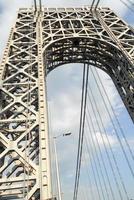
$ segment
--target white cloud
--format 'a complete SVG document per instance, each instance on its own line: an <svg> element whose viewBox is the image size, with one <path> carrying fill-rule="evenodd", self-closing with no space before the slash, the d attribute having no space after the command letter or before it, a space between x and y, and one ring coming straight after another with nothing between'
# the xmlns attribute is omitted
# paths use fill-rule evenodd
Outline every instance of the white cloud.
<svg viewBox="0 0 134 200"><path fill-rule="evenodd" d="M64 78L68 84L68 88L67 89L65 84L65 86L61 84L63 83L61 82L58 88L53 89L54 85L53 85L47 89L51 91L49 94L50 98L51 99L49 103L51 111L52 121L54 122L53 125L54 132L58 132L56 131L59 130L59 126L62 129L71 129L77 127L79 122L80 109L81 93L80 85L81 79L82 78L79 72L77 73L75 69L71 71L72 67L67 67L70 69L66 69L64 68L61 72L61 77L65 77ZM115 108L116 112L120 113L123 107L123 105L120 100L117 92L110 78L103 72L101 72L100 75L101 76L103 80L102 81L110 101L110 105L107 99L103 90L99 83L100 90L104 99L105 99L105 105L102 98L94 81L92 75L89 79L90 85L91 86L94 97L96 99L96 103L102 119L104 126L107 127L109 123L110 119L108 114L107 113L107 109L108 109L112 118L114 115L111 109L111 105ZM94 116L93 110L92 110L89 102L87 102L89 109L89 111L90 115ZM52 72L55 74L52 77L56 77L58 74L58 72ZM73 74L73 79L69 81L71 74ZM95 118L93 116L92 121L96 124ZM77 72L81 70L79 66L74 68L78 68ZM93 106L95 106L94 101L94 99L92 99ZM51 76L48 80L48 83L50 83L51 78ZM63 79L59 77L59 82L64 80L62 80ZM99 121L99 117L97 114L97 118ZM54 89L54 95L52 91ZM105 106L108 106L106 110ZM56 93L56 90L60 90L58 91ZM63 68L62 66L61 69ZM75 71L75 76L74 74ZM52 90L50 89L53 88Z"/></svg>
<svg viewBox="0 0 134 200"><path fill-rule="evenodd" d="M59 129L59 128L64 130L65 129L69 129L70 125L74 127L75 126L78 124L79 117L79 97L77 97L78 95L75 90L75 92L72 94L74 95L70 94L63 93L65 94L59 94L57 98L56 96L51 102L49 105L51 104L52 121L54 122L53 124L53 128L56 133ZM73 121L73 125L72 123ZM74 94L75 93L77 94Z"/></svg>
<svg viewBox="0 0 134 200"><path fill-rule="evenodd" d="M109 144L110 144L112 148L113 147L117 144L117 140L115 136L109 135L107 133L107 135L103 133L98 132L94 133L97 135L95 136L93 136L95 142L96 142L96 138L97 139L100 146L104 147L104 145L108 148L109 148Z"/></svg>

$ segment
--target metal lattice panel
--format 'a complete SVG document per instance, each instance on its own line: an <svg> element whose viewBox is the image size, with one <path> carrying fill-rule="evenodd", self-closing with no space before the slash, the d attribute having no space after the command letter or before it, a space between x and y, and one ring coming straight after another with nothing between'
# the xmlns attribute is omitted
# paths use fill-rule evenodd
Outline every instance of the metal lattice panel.
<svg viewBox="0 0 134 200"><path fill-rule="evenodd" d="M51 190L49 166L49 156L48 139L47 120L46 85L45 78L46 74L58 66L64 64L73 62L88 63L100 68L108 73L113 80L128 110L132 119L134 119L134 63L134 31L111 11L109 8L102 8L91 12L89 8L43 8L42 13L36 12L32 9L20 9L17 18L16 23L11 32L0 68L0 120L0 199L4 200L13 199L45 200L51 198Z"/></svg>

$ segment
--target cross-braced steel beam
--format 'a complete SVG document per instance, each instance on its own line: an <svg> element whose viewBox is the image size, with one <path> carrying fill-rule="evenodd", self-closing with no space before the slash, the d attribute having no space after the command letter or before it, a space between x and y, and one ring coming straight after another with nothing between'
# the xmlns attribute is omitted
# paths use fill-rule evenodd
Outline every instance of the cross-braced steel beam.
<svg viewBox="0 0 134 200"><path fill-rule="evenodd" d="M5 200L15 199L40 200L52 199L50 179L49 154L49 146L47 120L46 76L52 70L58 66L69 63L89 63L103 70L110 75L132 119L134 120L134 33L133 29L117 16L108 8L99 8L96 10L86 7L84 8L42 8L42 12L36 11L32 8L19 10L15 26L12 29L4 54L0 69L0 161L0 199Z"/></svg>

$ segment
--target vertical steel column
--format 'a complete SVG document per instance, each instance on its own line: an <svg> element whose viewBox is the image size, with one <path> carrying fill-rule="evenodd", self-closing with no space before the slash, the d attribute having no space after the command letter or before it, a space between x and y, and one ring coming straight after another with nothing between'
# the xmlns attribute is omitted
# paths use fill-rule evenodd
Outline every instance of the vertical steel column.
<svg viewBox="0 0 134 200"><path fill-rule="evenodd" d="M42 12L38 11L39 13L37 21L37 31L38 51L38 86L39 106L39 141L40 157L39 162L40 170L39 168L40 186L40 198L41 200L45 200L51 198L51 190L50 171L50 164L48 138L48 125L47 108L47 104L46 85L46 72L45 67L43 63L43 59L42 42ZM45 182L47 182L47 185L45 185ZM44 180L47 179L46 181ZM47 190L46 188L47 186Z"/></svg>

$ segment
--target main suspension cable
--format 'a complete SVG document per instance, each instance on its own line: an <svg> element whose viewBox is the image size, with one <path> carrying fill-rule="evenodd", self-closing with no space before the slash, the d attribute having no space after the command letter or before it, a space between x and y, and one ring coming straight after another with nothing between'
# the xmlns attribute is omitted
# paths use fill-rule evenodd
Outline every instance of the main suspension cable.
<svg viewBox="0 0 134 200"><path fill-rule="evenodd" d="M91 87L89 88L92 95L93 99L98 115L99 119L100 119L101 125L105 134L106 138L108 142L109 148L114 162L116 169L118 173L118 175L120 179L122 186L127 197L127 199L129 199L128 194L126 190L126 188L120 172L117 162L115 158L115 156L112 149L109 139L106 133L106 129L103 123L100 112L98 108L98 106L96 102L96 100L93 94ZM94 75L92 68L91 67L91 71L95 80L99 91L101 95L103 101L105 105L106 106L107 106L101 91L99 86ZM114 171L113 168L112 168L113 174L115 178L116 183L119 190L119 192L121 199L123 198L119 187L119 183L118 182ZM112 162L111 161L109 157L110 166L112 167ZM106 151L108 158L109 156L107 149L106 147ZM102 135L102 140L104 140L103 136ZM107 110L108 112L110 111L108 110ZM105 146L105 141L104 144Z"/></svg>
<svg viewBox="0 0 134 200"><path fill-rule="evenodd" d="M124 0L120 0L120 2L126 6L130 11L134 13L134 9L127 4Z"/></svg>
<svg viewBox="0 0 134 200"><path fill-rule="evenodd" d="M130 1L132 0L126 0L133 6L134 6L134 2Z"/></svg>
<svg viewBox="0 0 134 200"><path fill-rule="evenodd" d="M128 146L128 149L133 161L134 161L134 155L130 146L128 142L123 129L120 123L116 114L112 105L110 101L110 99L107 93L103 83L102 82L102 81L98 72L96 68L95 67L95 72L97 76L97 78L103 90L109 104L112 112L114 116L114 118L115 118L119 128L122 136L124 140L124 143L125 141L127 148ZM112 119L111 114L110 117L112 124L113 126L114 123ZM115 124L114 127L115 129Z"/></svg>
<svg viewBox="0 0 134 200"><path fill-rule="evenodd" d="M104 98L101 92L100 86L99 85L97 81L94 73L92 69L91 67L91 71L96 83L97 87L99 91L105 106L106 110L107 110L110 121L114 129L119 143L121 147L122 151L127 163L131 173L134 179L134 173L133 168L132 168L128 158L126 154L126 152L123 145L118 133L118 132L115 126L111 115L106 103ZM125 137L124 133L123 135L123 139ZM110 103L109 101L110 105L112 104ZM112 110L113 112L113 107ZM125 141L126 143L126 138ZM109 106L111 107L113 106ZM116 119L117 121L117 118ZM121 132L122 134L122 131ZM128 143L127 144L128 146ZM130 151L130 148L129 149Z"/></svg>

